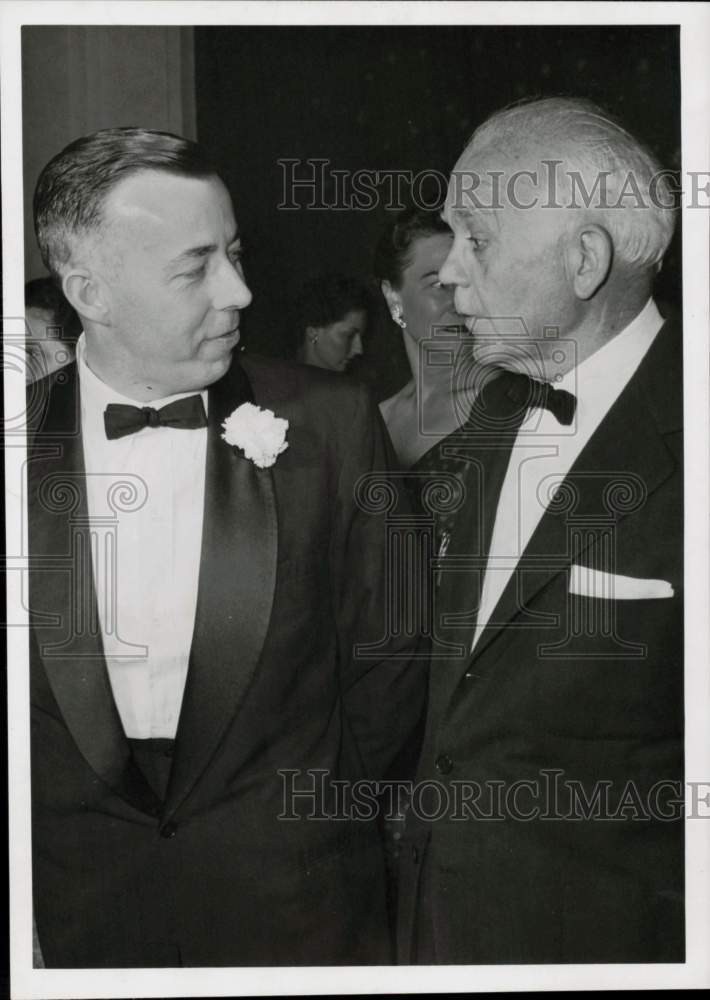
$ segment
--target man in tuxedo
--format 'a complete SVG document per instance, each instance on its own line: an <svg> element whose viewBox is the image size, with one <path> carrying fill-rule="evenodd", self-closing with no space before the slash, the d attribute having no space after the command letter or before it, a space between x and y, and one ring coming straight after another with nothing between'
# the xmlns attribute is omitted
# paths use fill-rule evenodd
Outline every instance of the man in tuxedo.
<svg viewBox="0 0 710 1000"><path fill-rule="evenodd" d="M572 99L543 99L497 112L476 131L452 172L444 215L455 235L439 280L454 286L456 310L467 316L479 360L496 363L503 371L483 389L464 425L443 442L439 471L459 492L439 530L436 657L432 660L428 719L403 858L400 939L400 961L426 963L677 962L684 960L682 783L683 773L683 488L681 330L677 322L664 322L651 296L652 282L673 234L673 200L653 158L636 139L592 104Z"/></svg>
<svg viewBox="0 0 710 1000"><path fill-rule="evenodd" d="M52 376L39 397L48 403L31 421L28 478L30 573L34 907L44 963L52 967L194 966L386 963L392 960L386 915L383 852L376 820L334 805L334 788L392 775L420 725L426 684L417 637L387 604L394 566L388 554L389 450L381 423L365 392L344 380L296 365L234 356L241 312L251 300L240 261L240 239L228 191L195 143L167 134L125 127L101 131L73 142L45 167L35 193L36 230L45 261L84 323L75 363Z"/></svg>

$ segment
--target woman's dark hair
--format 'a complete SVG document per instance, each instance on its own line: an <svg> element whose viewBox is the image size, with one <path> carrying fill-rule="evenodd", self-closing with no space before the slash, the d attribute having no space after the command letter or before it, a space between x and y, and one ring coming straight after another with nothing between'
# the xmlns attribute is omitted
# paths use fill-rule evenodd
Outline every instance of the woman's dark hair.
<svg viewBox="0 0 710 1000"><path fill-rule="evenodd" d="M213 175L216 171L199 146L190 140L168 133L131 127L102 130L75 140L59 153L44 167L36 186L33 205L36 235L45 266L56 278L70 258L72 241L76 236L100 229L103 221L103 208L106 197L121 180L142 170L156 170L189 177L202 178Z"/></svg>
<svg viewBox="0 0 710 1000"><path fill-rule="evenodd" d="M376 246L374 258L374 275L378 282L386 280L395 288L400 288L404 272L411 262L413 245L418 239L441 234L451 234L451 229L441 218L439 209L429 210L411 206L401 211L389 221Z"/></svg>
<svg viewBox="0 0 710 1000"><path fill-rule="evenodd" d="M352 276L336 273L326 273L313 278L304 285L296 301L296 321L301 338L307 327L324 327L336 322L353 310L363 310L368 315L372 304L371 291L364 282Z"/></svg>
<svg viewBox="0 0 710 1000"><path fill-rule="evenodd" d="M58 327L57 336L64 340L76 341L81 333L82 327L81 320L60 289L54 279L48 277L34 278L27 282L24 289L25 309L37 309L51 313L53 320L53 326Z"/></svg>

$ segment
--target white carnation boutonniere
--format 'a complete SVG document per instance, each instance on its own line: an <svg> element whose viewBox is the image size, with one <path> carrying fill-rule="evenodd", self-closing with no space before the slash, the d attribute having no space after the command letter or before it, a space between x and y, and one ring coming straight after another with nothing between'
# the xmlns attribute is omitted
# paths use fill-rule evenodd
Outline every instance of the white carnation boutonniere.
<svg viewBox="0 0 710 1000"><path fill-rule="evenodd" d="M289 447L285 439L289 424L288 420L276 417L272 411L250 403L244 403L232 412L222 425L224 429L222 437L227 443L243 450L246 458L252 461L260 468L268 468L274 464L278 455Z"/></svg>

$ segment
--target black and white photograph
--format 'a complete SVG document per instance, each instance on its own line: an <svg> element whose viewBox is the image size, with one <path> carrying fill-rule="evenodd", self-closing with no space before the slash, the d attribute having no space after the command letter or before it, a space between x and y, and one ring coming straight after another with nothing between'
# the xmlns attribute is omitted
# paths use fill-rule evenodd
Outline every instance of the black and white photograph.
<svg viewBox="0 0 710 1000"><path fill-rule="evenodd" d="M8 996L42 998L418 993L710 987L709 407L710 9L707 4L636 4L37 2L1 4L3 331L10 932Z"/></svg>

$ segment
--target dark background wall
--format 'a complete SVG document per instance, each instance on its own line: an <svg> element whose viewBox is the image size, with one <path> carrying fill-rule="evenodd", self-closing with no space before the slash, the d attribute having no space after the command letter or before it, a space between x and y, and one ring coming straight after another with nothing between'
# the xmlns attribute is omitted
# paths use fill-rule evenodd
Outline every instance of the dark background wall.
<svg viewBox="0 0 710 1000"><path fill-rule="evenodd" d="M525 96L563 94L588 97L604 105L651 147L665 167L680 169L680 82L678 29L670 27L224 27L195 29L195 77L198 138L211 149L234 196L237 217L245 237L247 277L255 298L244 318L245 348L271 354L288 354L294 334L288 306L305 279L323 269L339 269L369 276L373 246L386 218L387 185L381 186L379 203L369 210L320 208L289 211L282 209L285 169L278 160L326 158L331 181L315 197L327 205L338 199L331 171L380 170L439 171L447 175L474 128L492 111ZM406 380L407 369L397 332L381 310L377 317L368 348L369 364L366 369L379 396L387 395ZM679 241L677 237L659 280L661 297L674 302L680 299ZM294 199L304 207L312 195L300 189ZM311 172L303 163L295 172L302 178Z"/></svg>

